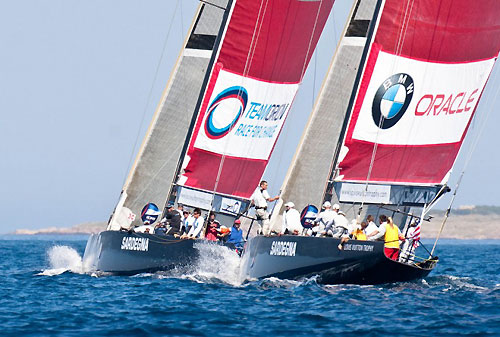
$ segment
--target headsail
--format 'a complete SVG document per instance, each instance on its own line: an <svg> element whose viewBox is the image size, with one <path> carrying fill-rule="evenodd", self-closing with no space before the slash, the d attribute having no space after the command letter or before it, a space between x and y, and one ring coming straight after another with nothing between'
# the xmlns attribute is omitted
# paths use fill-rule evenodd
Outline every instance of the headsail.
<svg viewBox="0 0 500 337"><path fill-rule="evenodd" d="M164 205L171 182L174 178L177 164L196 104L215 45L216 38L220 33L224 11L215 6L201 3L198 9L194 20L165 90L136 159L123 188L121 197L110 221L110 228L118 229L122 226L126 226L126 220L133 217L132 212L138 215L145 204L152 202L158 205ZM212 0L212 3L224 8L229 0ZM141 218L136 216L136 222Z"/></svg>
<svg viewBox="0 0 500 337"><path fill-rule="evenodd" d="M437 185L445 183L461 146L474 113L499 51L500 43L500 8L495 0L481 0L472 2L465 0L418 0L410 1L386 0L383 8L366 63L339 158L337 181L369 182L411 185Z"/></svg>
<svg viewBox="0 0 500 337"><path fill-rule="evenodd" d="M234 2L220 49L206 89L177 184L198 191L196 195L201 205L210 205L210 192L242 198L249 198L261 178L305 71L333 4L334 0L273 0L261 1L239 0Z"/></svg>
<svg viewBox="0 0 500 337"><path fill-rule="evenodd" d="M438 194L439 186L446 182L498 53L500 44L500 9L494 0L475 1L471 11L471 1L433 0L357 0L354 9L306 131L285 185L285 198L300 205L332 198L334 185L343 200L350 203L367 201L375 203L421 205L428 203ZM352 48L357 43L349 34L352 28L373 27L372 37L357 42L366 42L364 51L365 57L361 58L361 48ZM360 64L356 82L354 75L342 73L342 66L355 69L344 59L352 49L354 64ZM353 95L343 92L343 85L354 85ZM332 165L326 177L324 160L330 158ZM359 13L364 13L366 20L354 24ZM342 85L336 87L332 80L335 76L342 79ZM330 136L317 141L323 130ZM343 127L339 120L346 113ZM344 111L338 111L341 104ZM337 151L333 151L337 142Z"/></svg>

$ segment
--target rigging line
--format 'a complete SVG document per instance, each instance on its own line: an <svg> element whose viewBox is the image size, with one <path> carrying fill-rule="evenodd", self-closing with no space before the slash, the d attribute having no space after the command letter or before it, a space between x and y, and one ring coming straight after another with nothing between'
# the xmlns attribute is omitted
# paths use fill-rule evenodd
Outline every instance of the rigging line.
<svg viewBox="0 0 500 337"><path fill-rule="evenodd" d="M311 107L311 111L314 107L316 92L316 84L317 66L317 55L318 51L316 49L316 51L314 54L314 67L313 78L312 95L311 100L312 98Z"/></svg>
<svg viewBox="0 0 500 337"><path fill-rule="evenodd" d="M223 41L223 37L228 25L229 15L234 4L234 0L228 0L226 7L222 16L222 20L220 24L215 42L211 50L211 56L207 67L204 72L200 95L198 97L193 114L190 120L190 124L177 165L174 178L170 185L167 201L177 194L178 190L177 186L179 185L185 169L185 162L189 155L189 150L196 137L195 130L196 125L203 116L201 115L201 111L207 88L215 67L215 63ZM201 6L200 11L196 20L195 26L201 16L204 6Z"/></svg>
<svg viewBox="0 0 500 337"><path fill-rule="evenodd" d="M135 140L134 145L131 152L127 168L127 172L130 172L133 159L134 155L139 139L146 115L148 108L150 104L154 87L159 73L160 67L162 63L165 52L166 47L169 39L175 16L177 12L178 6L181 0L177 0L176 4L165 39L164 40L161 54L159 59L157 63L153 79L148 95L140 123ZM123 181L123 186L125 183L127 178L127 174Z"/></svg>
<svg viewBox="0 0 500 337"><path fill-rule="evenodd" d="M303 68L301 72L300 82L301 84L304 75L307 68L307 60L311 47L315 32L316 32L317 23L319 19L319 15L321 12L321 8L323 4L323 0L320 0L320 4L319 4L315 19L314 24L309 41L308 46L308 47L303 64Z"/></svg>
<svg viewBox="0 0 500 337"><path fill-rule="evenodd" d="M395 51L395 55L400 56L402 52L408 29L411 16L413 10L414 0L408 1L407 2L404 17L402 22L402 26L399 32L398 41L397 46ZM411 136L415 124L413 120L410 126L409 132L407 134L406 141L408 142ZM392 65L393 73L399 64L400 58L394 60ZM399 173L404 161L401 161L396 169L396 172ZM402 150L406 155L409 148L405 146Z"/></svg>
<svg viewBox="0 0 500 337"><path fill-rule="evenodd" d="M262 11L264 0L261 1L255 27L253 32L251 41L247 55L243 72L241 80L241 85L243 84L244 78L248 75L251 63L256 47L258 38L260 35L260 30L261 30L267 8L268 2L270 0L266 0L266 3L263 15ZM231 137L228 137L225 143L223 153L219 164L218 171L212 194L211 206L213 204L215 196L218 186L222 170L225 160L227 148L229 145L229 141ZM241 94L241 89L239 89L238 93ZM258 24L260 19L260 25Z"/></svg>
<svg viewBox="0 0 500 337"><path fill-rule="evenodd" d="M321 0L317 11L313 27L309 41L308 46L307 52L306 52L304 60L300 78L299 86L302 84L303 78L307 69L307 57L309 53L316 30L317 24L323 3L323 0ZM312 105L312 109L314 109L315 97L315 89L317 66L317 58L318 50L313 51L314 57L314 69L313 86ZM279 156L277 167L281 166L284 155L283 151ZM288 139L289 133L287 128L282 138L284 143L286 144L286 140ZM273 178L276 178L277 169L274 174ZM291 105L292 107L295 100L296 94ZM288 112L287 117L290 112L291 106ZM285 126L283 124L282 128ZM284 122L286 122L286 118ZM281 189L280 194L281 196Z"/></svg>
<svg viewBox="0 0 500 337"><path fill-rule="evenodd" d="M407 2L405 13L403 20L401 29L400 29L397 46L395 51L396 55L401 55L404 43L406 36L407 30L409 26L409 22L411 17L411 15L413 8L414 0L411 0Z"/></svg>
<svg viewBox="0 0 500 337"><path fill-rule="evenodd" d="M378 127L374 144L371 157L369 169L368 171L362 198L362 201L359 208L358 212L358 216L360 216L364 205L369 184L369 180L371 177L372 170L373 168L377 150L378 148L378 139L380 132L380 131L384 118L385 117L381 116Z"/></svg>
<svg viewBox="0 0 500 337"><path fill-rule="evenodd" d="M487 121L493 109L491 106L487 111L487 113L483 122L480 126L479 130L471 146L472 147L468 154L464 167L464 172L465 170L465 166L468 166L469 163L472 158L472 155L479 141L479 138L487 124ZM499 86L493 98L491 104L489 101L487 105L493 105L495 101L496 103L498 96L499 98L500 90L500 86Z"/></svg>
<svg viewBox="0 0 500 337"><path fill-rule="evenodd" d="M313 78L312 99L312 110L314 107L315 100L316 94L316 87L317 65L317 61L319 50L318 52L317 46L313 52L314 58L314 67ZM319 15L323 1L320 1L320 5L318 7L318 13L317 11L315 22L311 36L308 48L308 52L306 54L306 58L307 60L307 55L314 36ZM333 20L334 28L334 36L336 36L335 33L335 25ZM303 67L306 67L306 61L305 59ZM301 83L302 81L302 75L301 77Z"/></svg>
<svg viewBox="0 0 500 337"><path fill-rule="evenodd" d="M175 150L176 151L172 151L170 155L164 163L158 170L155 174L149 181L141 190L137 195L136 198L130 203L133 204L140 199L139 198L143 195L143 194L155 180L160 173L167 164L170 163L174 154L178 153L179 149L180 147L181 149L182 144L179 144Z"/></svg>
<svg viewBox="0 0 500 337"><path fill-rule="evenodd" d="M438 241L443 230L446 222L448 218L458 190L460 186L467 167L469 164L472 157L472 153L474 152L479 140L479 138L487 124L487 121L490 115L493 110L493 107L491 107L485 111L487 111L485 118L483 122L480 126L479 131L473 141L470 148L465 161L464 166L461 173L456 185L455 190L453 194L448 207L445 213L445 216L442 223L434 244L430 254L432 256ZM500 87L498 87L492 103L490 104L493 105L496 101L500 92Z"/></svg>
<svg viewBox="0 0 500 337"><path fill-rule="evenodd" d="M347 132L350 126L356 99L357 99L357 92L359 89L365 69L375 32L375 29L381 15L382 0L378 0L375 5L375 9L369 23L365 42L361 56L360 65L356 71L356 75L354 80L353 89L347 103L344 120L343 120L338 139L339 139L335 148L329 171L329 179L327 181L323 190L323 200L332 200L333 194L333 185L335 178L340 176L341 169L340 165L341 153L343 152L344 144L347 138ZM359 2L353 7L354 12L351 12L351 21L356 14Z"/></svg>
<svg viewBox="0 0 500 337"><path fill-rule="evenodd" d="M364 205L369 184L369 180L371 176L378 147L378 139L384 118L385 117L381 116L377 130L377 132L372 152L369 169L367 175L365 186L363 193L362 200L360 207L359 206L358 216L360 215ZM414 1L413 0L409 0L406 7L404 16L402 22L401 28L399 32L398 40L395 51L396 55L400 55L402 50L406 34L410 19ZM393 70L395 66L393 63ZM411 6L409 5L411 1Z"/></svg>
<svg viewBox="0 0 500 337"><path fill-rule="evenodd" d="M450 213L452 205L456 196L457 192L465 172L465 168L461 174L456 185L455 189L453 194L449 205L445 213L445 215L439 231L435 241L429 257L432 257L433 254L438 241L443 230L446 222Z"/></svg>
<svg viewBox="0 0 500 337"><path fill-rule="evenodd" d="M184 35L184 23L183 10L182 1L180 5L180 11L181 31ZM182 38L181 39L182 41Z"/></svg>

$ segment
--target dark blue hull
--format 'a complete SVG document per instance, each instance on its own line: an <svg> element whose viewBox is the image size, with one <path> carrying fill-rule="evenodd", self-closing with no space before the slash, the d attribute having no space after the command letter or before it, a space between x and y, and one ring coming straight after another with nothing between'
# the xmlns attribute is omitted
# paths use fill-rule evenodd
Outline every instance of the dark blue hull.
<svg viewBox="0 0 500 337"><path fill-rule="evenodd" d="M114 231L105 231L98 234L92 235L88 240L84 256L84 264L88 270L103 272L119 275L130 275L147 272L167 271L175 268L189 265L194 263L199 258L199 251L195 246L199 240L181 239L175 238L171 236L147 234L143 233L133 233Z"/></svg>
<svg viewBox="0 0 500 337"><path fill-rule="evenodd" d="M379 284L414 280L427 276L436 264L438 260L431 260L419 265L410 265L391 260L384 255L382 242L361 241L351 240L345 244L343 250L338 249L339 239L295 236L284 235L277 237L269 237L259 236L251 238L247 243L242 258L241 269L242 279L259 279L269 277L277 277L283 279L297 279L317 276L317 282L324 284ZM200 240L179 239L170 236L112 231L104 231L89 238L84 256L84 264L88 270L103 272L119 275L130 275L147 272L167 271L179 267L191 265L199 258L199 251L196 247ZM229 244L228 248L235 248Z"/></svg>
<svg viewBox="0 0 500 337"><path fill-rule="evenodd" d="M268 277L276 277L284 279L297 279L317 276L317 282L324 284L376 284L409 281L422 278L428 275L437 263L437 259L418 265L410 265L391 260L384 255L383 242L362 241L352 240L345 244L343 250L338 250L339 239L313 237L287 236L269 237L260 236L250 239L245 249L242 264L242 271L247 279L258 279Z"/></svg>

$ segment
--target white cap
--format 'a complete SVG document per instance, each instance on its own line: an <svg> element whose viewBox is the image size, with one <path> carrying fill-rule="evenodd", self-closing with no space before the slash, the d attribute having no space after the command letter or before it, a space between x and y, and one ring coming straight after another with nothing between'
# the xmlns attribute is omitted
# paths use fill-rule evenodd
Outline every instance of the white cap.
<svg viewBox="0 0 500 337"><path fill-rule="evenodd" d="M334 204L332 208L335 209L339 210L340 209L340 205L338 204Z"/></svg>
<svg viewBox="0 0 500 337"><path fill-rule="evenodd" d="M283 206L293 208L295 206L293 202L288 202Z"/></svg>
<svg viewBox="0 0 500 337"><path fill-rule="evenodd" d="M331 207L331 203L329 201L325 201L323 204L323 206L324 208Z"/></svg>

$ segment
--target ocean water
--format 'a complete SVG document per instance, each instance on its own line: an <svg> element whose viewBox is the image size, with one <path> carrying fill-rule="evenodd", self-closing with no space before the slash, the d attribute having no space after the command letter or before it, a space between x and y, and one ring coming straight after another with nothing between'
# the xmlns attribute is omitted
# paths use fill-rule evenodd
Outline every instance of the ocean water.
<svg viewBox="0 0 500 337"><path fill-rule="evenodd" d="M0 336L142 336L146 335L243 336L309 336L313 335L372 336L500 336L500 268L499 257L500 241L441 241L437 251L440 261L437 268L424 280L376 286L337 285L333 286L318 285L313 278L300 281L281 280L272 278L241 284L238 279L238 258L228 251L214 251L206 254L204 259L187 270L127 277L94 275L86 273L81 261L87 237L47 236L34 237L4 236L0 238L1 266L0 287Z"/></svg>

